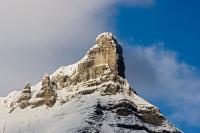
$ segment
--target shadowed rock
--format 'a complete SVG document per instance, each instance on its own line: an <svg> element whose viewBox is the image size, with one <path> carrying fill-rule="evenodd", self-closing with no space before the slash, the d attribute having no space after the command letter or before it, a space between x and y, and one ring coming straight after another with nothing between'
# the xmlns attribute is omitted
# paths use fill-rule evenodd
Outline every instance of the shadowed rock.
<svg viewBox="0 0 200 133"><path fill-rule="evenodd" d="M20 98L18 100L19 105L21 109L23 109L30 105L29 101L31 98L31 90L30 83L27 83L22 91Z"/></svg>

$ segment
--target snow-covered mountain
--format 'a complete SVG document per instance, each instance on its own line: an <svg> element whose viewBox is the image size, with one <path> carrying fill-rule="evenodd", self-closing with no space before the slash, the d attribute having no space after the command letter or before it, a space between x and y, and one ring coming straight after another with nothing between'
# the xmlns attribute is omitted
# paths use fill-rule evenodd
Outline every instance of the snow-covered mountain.
<svg viewBox="0 0 200 133"><path fill-rule="evenodd" d="M112 33L101 33L96 39L96 44L86 53L85 57L78 62L69 66L63 66L50 75L45 74L41 82L33 86L27 83L20 93L19 91L11 92L7 97L0 97L0 132L7 133L89 133L179 133L181 132L166 119L160 112L158 108L139 97L135 91L129 85L125 77L125 69L122 48Z"/></svg>

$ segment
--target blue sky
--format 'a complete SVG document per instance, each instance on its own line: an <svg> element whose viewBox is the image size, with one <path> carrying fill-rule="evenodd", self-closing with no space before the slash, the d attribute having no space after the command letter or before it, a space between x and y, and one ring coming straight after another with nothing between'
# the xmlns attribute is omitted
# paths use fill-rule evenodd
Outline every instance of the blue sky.
<svg viewBox="0 0 200 133"><path fill-rule="evenodd" d="M137 42L147 45L153 42L161 41L165 42L165 48L176 51L179 53L180 58L193 65L200 67L200 62L197 60L200 55L199 51L200 45L200 41L199 37L200 33L200 7L199 9L200 2L195 0L164 0L162 1L156 1L155 5L148 8L134 8L130 6L119 6L118 11L116 18L116 27L118 31L119 36L124 40L128 41L128 43Z"/></svg>
<svg viewBox="0 0 200 133"><path fill-rule="evenodd" d="M177 62L184 62L191 66L195 67L196 69L200 69L200 63L199 59L200 55L199 48L200 50L200 11L199 4L200 6L200 1L192 0L166 0L160 1L158 0L154 5L146 8L127 6L119 6L116 15L116 22L117 34L125 44L129 45L133 45L137 44L144 46L150 46L154 43L163 42L165 51L172 51L176 54ZM158 106L165 115L176 125L185 132L190 133L195 133L200 132L200 126L193 126L192 124L188 124L186 121L188 118L183 121L175 120L177 119L170 116L178 110L172 106L168 106L168 103L164 102L159 102L163 100L159 100L146 96L147 99L151 101ZM200 91L200 85L198 89ZM141 95L144 92L140 92ZM190 114L193 115L198 115L196 114ZM195 105L192 107L195 108Z"/></svg>
<svg viewBox="0 0 200 133"><path fill-rule="evenodd" d="M19 0L15 1L9 0L0 0L0 83L0 96L4 96L14 90L21 90L26 82L30 81L32 85L38 82L42 78L44 73L51 73L61 66L71 64L82 58L86 52L95 42L95 37L102 32L109 31L113 32L122 43L124 50L124 54L126 66L126 76L129 82L138 93L143 97L160 108L162 113L166 115L168 119L186 133L200 133L200 108L199 104L200 98L200 65L199 56L200 42L199 38L200 32L200 1L196 0L103 0L99 1L89 0L28 0Z"/></svg>

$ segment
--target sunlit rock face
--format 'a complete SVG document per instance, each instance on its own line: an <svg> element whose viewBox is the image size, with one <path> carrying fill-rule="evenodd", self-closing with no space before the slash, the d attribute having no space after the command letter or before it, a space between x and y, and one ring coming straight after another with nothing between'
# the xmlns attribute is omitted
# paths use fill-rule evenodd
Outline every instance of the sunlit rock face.
<svg viewBox="0 0 200 133"><path fill-rule="evenodd" d="M114 75L115 77L120 76L125 79L125 69L123 55L122 48L121 46L113 35L112 33L101 33L96 39L96 43L86 54L84 58L77 63L77 68L73 73L72 75L64 75L60 74L53 77L53 81L57 82L59 84L60 88L61 89L68 86L73 86L78 84L84 82L88 81L92 79L102 78L102 77L107 75L107 77L111 75Z"/></svg>
<svg viewBox="0 0 200 133"><path fill-rule="evenodd" d="M6 130L6 133L12 133L17 131L29 133L37 132L40 133L47 133L51 132L58 133L179 133L181 132L173 125L161 114L159 109L146 101L137 94L130 86L125 78L125 70L122 47L112 33L107 32L101 34L97 37L94 45L81 60L74 64L68 66L64 66L58 69L52 75L45 74L40 82L33 86L28 83L25 86L20 92L13 92L6 97L0 98L0 127L5 127L5 129L0 130L1 131ZM1 124L6 122L6 126Z"/></svg>
<svg viewBox="0 0 200 133"><path fill-rule="evenodd" d="M55 91L56 91L57 88L55 83L50 81L50 77L46 74L45 74L42 81L42 85L40 91L36 94L36 98L40 98L41 99L35 102L32 102L32 107L37 107L42 105L46 105L50 107L51 107L55 104L57 95Z"/></svg>
<svg viewBox="0 0 200 133"><path fill-rule="evenodd" d="M112 34L113 33L102 33L104 34L100 34L96 39L96 43L97 47L95 47L91 50L88 53L88 58L92 60L94 60L94 65L107 64L109 64L108 65L113 73L122 77L125 78L125 69L123 55L122 48L118 41L116 39Z"/></svg>
<svg viewBox="0 0 200 133"><path fill-rule="evenodd" d="M113 33L103 33L98 36L96 40L96 44L88 51L86 55L83 59L78 65L77 82L88 81L88 80L97 78L105 75L109 75L113 74L116 76L120 76L124 78L125 78L125 74L124 73L125 69L124 64L122 53L122 49L112 34Z"/></svg>

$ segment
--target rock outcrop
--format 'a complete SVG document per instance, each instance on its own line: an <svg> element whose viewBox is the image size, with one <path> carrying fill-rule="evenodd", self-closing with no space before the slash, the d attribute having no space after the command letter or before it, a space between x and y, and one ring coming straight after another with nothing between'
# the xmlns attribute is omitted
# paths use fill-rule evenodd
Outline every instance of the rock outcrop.
<svg viewBox="0 0 200 133"><path fill-rule="evenodd" d="M39 98L39 100L37 100L33 102L32 101L32 106L33 108L36 107L43 105L47 105L47 106L51 107L55 104L57 96L56 92L55 92L57 89L57 87L55 83L53 81L52 83L48 74L45 74L42 81L42 85L40 91L36 94L36 98Z"/></svg>
<svg viewBox="0 0 200 133"><path fill-rule="evenodd" d="M96 39L96 44L87 52L85 56L82 60L78 62L77 68L73 73L72 75L57 75L53 77L53 81L57 82L60 87L63 88L69 86L74 86L80 83L85 82L86 82L93 79L102 78L103 76L107 76L114 75L115 77L120 76L125 79L125 67L124 63L122 47L113 35L112 33L104 33L99 35Z"/></svg>
<svg viewBox="0 0 200 133"><path fill-rule="evenodd" d="M27 83L22 91L20 98L18 100L19 106L22 110L23 109L30 105L29 99L30 101L31 97L31 90L30 83Z"/></svg>
<svg viewBox="0 0 200 133"><path fill-rule="evenodd" d="M11 106L12 107L10 111L11 112L15 109L18 104L20 108L23 109L29 106L31 106L33 108L38 107L43 105L47 105L48 107L52 107L56 102L57 96L56 89L57 91L57 86L55 82L51 81L49 76L46 74L45 74L42 80L42 82L41 89L37 92L36 96L32 98L31 94L31 90L30 83L27 83L21 93L21 94L16 103L14 101Z"/></svg>

